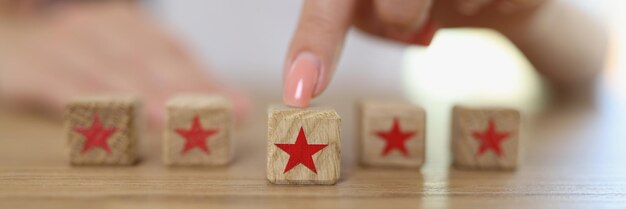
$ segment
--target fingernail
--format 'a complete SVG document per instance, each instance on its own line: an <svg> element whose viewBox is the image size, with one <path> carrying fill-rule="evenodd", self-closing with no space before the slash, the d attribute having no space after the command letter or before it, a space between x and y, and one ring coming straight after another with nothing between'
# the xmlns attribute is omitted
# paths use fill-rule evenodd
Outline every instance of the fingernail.
<svg viewBox="0 0 626 209"><path fill-rule="evenodd" d="M410 42L419 45L426 46L430 46L434 37L436 33L439 29L439 27L437 23L431 19L428 19L420 30L419 33L415 34L415 35Z"/></svg>
<svg viewBox="0 0 626 209"><path fill-rule="evenodd" d="M291 65L285 80L284 86L283 99L284 103L290 106L301 107L307 107L310 102L317 84L321 68L321 62L317 55L310 52L302 52L297 55Z"/></svg>

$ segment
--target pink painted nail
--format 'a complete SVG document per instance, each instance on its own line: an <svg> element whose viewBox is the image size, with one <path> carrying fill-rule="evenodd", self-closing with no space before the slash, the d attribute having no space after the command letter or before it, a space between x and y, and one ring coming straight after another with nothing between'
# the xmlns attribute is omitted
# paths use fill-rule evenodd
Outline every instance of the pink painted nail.
<svg viewBox="0 0 626 209"><path fill-rule="evenodd" d="M307 107L311 100L318 81L321 68L321 63L319 57L310 52L302 52L297 55L291 65L285 80L284 86L283 99L284 103L291 106L300 107Z"/></svg>

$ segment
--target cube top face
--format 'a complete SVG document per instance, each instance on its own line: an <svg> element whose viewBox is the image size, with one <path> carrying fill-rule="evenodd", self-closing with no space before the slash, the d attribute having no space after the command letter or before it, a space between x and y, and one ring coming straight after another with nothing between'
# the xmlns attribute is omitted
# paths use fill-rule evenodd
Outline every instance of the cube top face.
<svg viewBox="0 0 626 209"><path fill-rule="evenodd" d="M70 163L74 165L128 165L133 164L136 160L137 150L137 136L138 138L137 122L138 103L133 97L92 97L80 98L70 103L66 106L64 118L67 136L70 159Z"/></svg>
<svg viewBox="0 0 626 209"><path fill-rule="evenodd" d="M381 166L398 167L419 168L424 163L425 155L425 111L420 107L408 103L400 102L373 102L370 101L361 103L361 115L360 140L359 147L361 164L369 166Z"/></svg>
<svg viewBox="0 0 626 209"><path fill-rule="evenodd" d="M225 97L217 95L192 94L191 94L183 94L172 98L167 102L166 107L170 108L193 109L199 110L214 109L219 111L226 110L230 111L232 109L232 105L230 101Z"/></svg>
<svg viewBox="0 0 626 209"><path fill-rule="evenodd" d="M196 95L192 96L179 96L168 101L167 105L166 128L164 134L164 162L168 165L224 165L230 162L232 154L232 139L233 123L232 108L229 101L225 98L220 96L202 95Z"/></svg>
<svg viewBox="0 0 626 209"><path fill-rule="evenodd" d="M303 109L280 106L274 106L269 109L268 116L267 177L270 182L276 184L335 184L339 178L340 174L341 148L340 134L341 119L335 111L329 108L315 107Z"/></svg>
<svg viewBox="0 0 626 209"><path fill-rule="evenodd" d="M521 119L521 115L517 110L501 108L468 108L456 106L453 111L452 144L453 159L455 166L467 168L492 169L497 169L512 170L516 168L518 159L519 141Z"/></svg>

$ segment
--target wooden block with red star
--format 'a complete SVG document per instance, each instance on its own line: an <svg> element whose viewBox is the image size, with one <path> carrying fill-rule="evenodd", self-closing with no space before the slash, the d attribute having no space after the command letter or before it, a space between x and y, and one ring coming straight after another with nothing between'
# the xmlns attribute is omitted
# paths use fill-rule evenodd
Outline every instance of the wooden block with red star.
<svg viewBox="0 0 626 209"><path fill-rule="evenodd" d="M335 184L340 176L341 143L340 136L341 117L332 108L321 107L295 108L280 106L272 106L268 111L267 175L268 180L272 183L277 184Z"/></svg>
<svg viewBox="0 0 626 209"><path fill-rule="evenodd" d="M418 168L424 163L425 153L425 111L421 107L405 102L363 101L360 107L360 121L359 153L360 163L367 166L376 166L395 167Z"/></svg>
<svg viewBox="0 0 626 209"><path fill-rule="evenodd" d="M231 160L232 152L232 140L233 120L232 107L231 103L227 98L216 95L179 95L169 100L166 105L167 112L166 117L166 125L164 134L163 155L165 164L170 165L187 165L185 166L198 165L206 166L215 165L225 165Z"/></svg>
<svg viewBox="0 0 626 209"><path fill-rule="evenodd" d="M132 97L120 96L100 96L98 97L87 97L79 98L69 103L66 107L64 116L67 138L67 144L69 148L69 157L71 165L130 165L135 163L137 158L138 124L138 101Z"/></svg>
<svg viewBox="0 0 626 209"><path fill-rule="evenodd" d="M518 163L519 141L521 118L519 111L513 109L501 108L472 108L456 106L453 110L451 141L454 165L461 168L492 169L512 170L516 168Z"/></svg>

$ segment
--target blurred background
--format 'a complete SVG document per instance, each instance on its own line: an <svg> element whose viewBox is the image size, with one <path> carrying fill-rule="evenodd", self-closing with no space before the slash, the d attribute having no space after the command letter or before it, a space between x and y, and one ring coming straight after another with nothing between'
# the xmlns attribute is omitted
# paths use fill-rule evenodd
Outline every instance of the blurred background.
<svg viewBox="0 0 626 209"><path fill-rule="evenodd" d="M263 114L268 103L280 103L282 95L282 70L290 39L297 23L302 1L284 1L274 0L258 1L240 0L218 1L189 1L153 0L141 2L141 7L149 12L147 24L132 24L137 18L128 18L128 14L114 10L102 12L98 10L86 11L67 9L66 14L14 20L10 17L3 17L0 22L0 67L0 95L21 94L11 89L37 89L53 78L70 75L70 80L92 84L88 78L108 70L118 76L105 79L120 87L117 92L145 95L152 90L161 96L144 100L150 104L162 104L147 107L149 116L155 118L162 117L162 105L171 94L190 89L219 89L222 84L238 87L251 96L253 117ZM428 113L428 139L447 139L450 108L457 103L516 107L531 116L542 110L550 95L543 81L517 48L499 33L484 29L459 28L439 30L430 47L409 46L372 37L354 29L350 30L335 76L326 92L313 103L335 106L344 118L344 126L354 126L354 103L362 98L404 98L424 107ZM606 24L609 29L609 51L603 71L596 88L602 90L588 99L595 105L611 104L601 109L616 115L622 111L620 105L626 104L626 8L626 2L619 0L567 0L590 15L594 20ZM144 61L142 56L163 48L170 53L152 57L161 62L154 66L136 66L155 69L147 79L145 74L134 74L130 76L112 61L101 61L103 57L121 57L125 64ZM162 81L181 75L204 77L194 72L173 73L172 70L198 69L217 75L206 82L167 83ZM76 50L59 50L75 43L100 47L110 47L129 54L101 54ZM153 47L148 41L170 35L176 44ZM447 140L431 140L429 152L445 152ZM56 63L54 56L73 57L76 64L72 69ZM44 69L41 74L7 73L7 69L39 68ZM65 101L54 96L60 93L45 93L34 99L54 100L59 108ZM80 93L100 91L94 88L79 93L68 86L62 94L73 96ZM124 90L138 82L155 83L142 85L139 92L128 92ZM134 30L143 36L129 38L120 35ZM153 25L168 32L164 36L156 29L143 25ZM179 57L183 60L193 57L198 63L179 62ZM41 82L23 82L33 77L41 77ZM58 72L45 69L51 66L61 66ZM115 41L99 43L98 38ZM23 1L2 1L5 9L7 3ZM71 82L56 82L62 86Z"/></svg>
<svg viewBox="0 0 626 209"><path fill-rule="evenodd" d="M405 98L424 107L429 115L428 123L429 155L446 156L448 139L448 127L451 107L456 104L476 104L494 106L509 106L518 108L530 117L543 110L550 96L541 78L517 48L501 35L491 30L462 28L440 30L430 47L408 46L375 38L354 29L350 31L336 75L326 92L315 102L336 106L344 117L345 124L352 124L353 102L363 98ZM220 75L250 91L254 95L279 101L281 97L282 69L285 54L300 11L301 1L257 1L234 0L230 1L150 1L148 6L155 15L186 41L202 59L212 64ZM604 105L606 100L611 100L609 107L601 108L616 116L622 114L618 104L626 105L626 2L618 0L568 0L575 6L587 12L598 21L608 24L610 33L607 63L597 87L603 92L586 99L595 105ZM433 160L444 162L448 160L440 157ZM596 125L603 123L589 122Z"/></svg>
<svg viewBox="0 0 626 209"><path fill-rule="evenodd" d="M34 204L47 201L61 205L72 203L80 208L118 205L122 208L148 203L161 207L163 202L171 201L175 204L197 204L201 207L229 204L261 207L265 202L287 207L283 200L307 199L335 206L354 206L343 199L352 199L372 208L371 200L384 207L393 206L393 200L407 200L396 205L432 208L459 207L466 208L473 202L523 207L543 203L550 208L584 207L590 203L623 204L625 199L626 117L626 0L563 0L589 15L577 20L553 19L559 23L580 23L590 19L607 27L608 47L604 66L593 85L569 86L570 92L561 95L551 88L516 47L503 35L487 29L460 28L439 30L429 47L411 46L376 38L354 29L350 30L335 76L326 91L312 103L336 108L342 118L342 181L335 187L275 187L268 184L265 177L266 142L267 126L266 113L268 105L281 103L284 61L303 1L277 0L213 0L209 1L139 0L139 8L112 6L96 0L0 0L0 203L22 202ZM142 100L146 115L156 128L146 130L140 146L142 159L140 165L131 167L73 167L68 165L65 140L67 136L59 116L68 100L82 94L135 94ZM248 123L238 124L233 138L236 149L235 162L228 166L217 168L173 168L162 166L162 125L165 102L173 95L187 91L216 92L231 96L238 109L249 106ZM420 171L365 168L357 165L357 136L356 102L362 99L406 99L425 108L427 113L426 162ZM457 104L515 107L523 113L520 167L516 172L471 171L450 167L450 109ZM602 34L585 27L584 34L566 34L549 41ZM40 109L53 109L56 117L41 117ZM589 55L593 58L602 57L601 53L571 53ZM575 47L562 47L570 51L584 52ZM55 8L58 2L67 3L65 8ZM34 2L44 5L47 9L39 10ZM28 106L25 113L14 110ZM75 6L77 2L94 4ZM592 72L597 69L582 67ZM532 0L508 0L519 2Z"/></svg>
<svg viewBox="0 0 626 209"><path fill-rule="evenodd" d="M510 43L497 33L488 30L474 29L450 29L439 31L431 47L408 47L403 44L378 39L353 29L350 33L338 69L329 89L324 95L330 97L335 93L348 92L355 97L376 95L407 96L414 98L452 100L480 96L490 99L500 96L507 96L504 100L516 100L509 103L514 104L520 100L531 99L537 92L537 78L530 65ZM190 1L184 2L160 0L147 2L154 14L185 40L202 59L212 64L221 75L249 89L280 98L283 62L290 39L296 25L302 1L265 1L259 2L242 0L224 1ZM619 49L624 47L626 23L623 21L626 9L626 2L611 0L595 1L585 0L567 0L588 11L601 20L605 20L611 25L612 69L623 69L615 62L626 56L619 53ZM482 74L491 74L502 79L497 83L483 82L487 77ZM455 78L447 75L460 75Z"/></svg>

